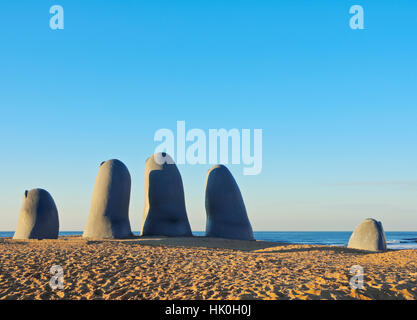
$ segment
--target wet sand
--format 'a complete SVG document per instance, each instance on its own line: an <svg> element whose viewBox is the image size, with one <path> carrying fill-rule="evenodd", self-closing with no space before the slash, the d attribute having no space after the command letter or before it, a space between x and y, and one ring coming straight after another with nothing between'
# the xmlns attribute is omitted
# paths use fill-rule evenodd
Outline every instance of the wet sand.
<svg viewBox="0 0 417 320"><path fill-rule="evenodd" d="M57 240L13 240L9 238L0 238L0 299L284 299L417 299L417 250L404 250L375 253L330 246L296 245L282 244L260 241L240 241L199 237L187 238L176 238L150 237L125 240L86 240L78 237L61 237ZM350 269L354 264L364 267L364 290L352 290L349 285ZM64 272L64 289L52 290L49 283L51 278L50 269L52 265L60 265Z"/></svg>

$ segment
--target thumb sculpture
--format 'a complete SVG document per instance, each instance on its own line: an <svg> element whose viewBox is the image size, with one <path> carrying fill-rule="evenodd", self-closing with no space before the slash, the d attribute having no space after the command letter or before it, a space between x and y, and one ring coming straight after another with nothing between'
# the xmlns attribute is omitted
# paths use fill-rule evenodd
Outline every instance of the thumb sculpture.
<svg viewBox="0 0 417 320"><path fill-rule="evenodd" d="M188 219L185 205L185 201L183 185L180 173L172 158L167 153L155 153L146 160L145 169L145 201L142 226L141 231L141 235L146 236L151 235L174 236L192 236L191 228Z"/></svg>
<svg viewBox="0 0 417 320"><path fill-rule="evenodd" d="M348 244L348 248L352 248L365 250L372 251L384 251L387 249L386 242L385 234L382 225L382 223L374 219L368 218L363 221L355 230L351 236Z"/></svg>
<svg viewBox="0 0 417 320"><path fill-rule="evenodd" d="M33 189L29 191L25 191L21 210L19 216L17 228L15 233L12 239L57 239L59 231L59 221L57 208L51 195L46 190L40 189Z"/></svg>
<svg viewBox="0 0 417 320"><path fill-rule="evenodd" d="M253 231L249 220L241 193L235 180L229 170L223 165L216 165L209 170L207 174L206 186L205 203L207 219L206 226L206 237L217 237L242 240L254 240Z"/></svg>
<svg viewBox="0 0 417 320"><path fill-rule="evenodd" d="M127 167L119 160L113 159L101 163L95 183L88 221L82 237L91 238L99 238L97 239L111 238L118 239L131 237L132 235L129 219L129 207L131 187L131 178Z"/></svg>

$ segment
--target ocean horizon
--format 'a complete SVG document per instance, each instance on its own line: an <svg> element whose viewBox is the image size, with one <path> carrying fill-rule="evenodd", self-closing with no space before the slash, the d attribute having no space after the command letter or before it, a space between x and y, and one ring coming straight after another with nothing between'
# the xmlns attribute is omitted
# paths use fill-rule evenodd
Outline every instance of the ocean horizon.
<svg viewBox="0 0 417 320"><path fill-rule="evenodd" d="M254 231L254 236L256 240L275 242L280 242L297 244L318 245L347 246L350 237L353 232L347 231ZM388 249L398 250L403 249L417 249L417 231L385 231ZM82 235L83 231L61 231L58 236L73 236ZM0 231L0 238L5 237L13 237L15 231ZM206 232L202 231L193 231L193 236L204 236ZM133 231L134 235L139 236L141 232L137 231Z"/></svg>

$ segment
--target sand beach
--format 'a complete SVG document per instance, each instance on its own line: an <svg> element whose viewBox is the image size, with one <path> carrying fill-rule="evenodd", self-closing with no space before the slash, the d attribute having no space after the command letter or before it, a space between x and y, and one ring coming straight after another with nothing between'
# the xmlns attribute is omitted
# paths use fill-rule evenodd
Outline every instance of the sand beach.
<svg viewBox="0 0 417 320"><path fill-rule="evenodd" d="M179 238L157 237L141 237L125 240L87 240L77 236L65 236L55 240L14 240L7 238L0 238L0 299L184 299L265 299L269 300L284 299L417 299L417 250L399 250L376 253L331 246L284 244L261 241L246 241L199 237ZM364 267L364 290L352 290L348 282L352 275L348 272L353 264ZM50 268L54 265L62 266L64 274L64 288L52 290L50 286Z"/></svg>

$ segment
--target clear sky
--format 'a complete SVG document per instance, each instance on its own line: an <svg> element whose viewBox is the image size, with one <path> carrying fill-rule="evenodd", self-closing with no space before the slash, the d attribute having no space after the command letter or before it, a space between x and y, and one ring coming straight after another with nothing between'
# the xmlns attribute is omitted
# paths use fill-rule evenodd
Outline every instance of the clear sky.
<svg viewBox="0 0 417 320"><path fill-rule="evenodd" d="M143 187L144 162L158 144L153 139L155 131L161 128L176 129L176 120L185 120L187 128L263 129L263 170L259 176L242 175L242 165L229 165L241 189L254 230L351 230L365 218L372 217L382 220L385 230L417 230L417 0L300 1L225 0L80 1L1 1L0 14L0 230L15 230L24 190L38 187L45 188L52 194L59 209L61 230L83 230L87 220L94 182L99 165L103 160L118 158L128 166L132 177L130 219L133 230L139 230L144 202ZM204 190L205 176L210 165L180 165L185 191L188 214L193 230L205 230ZM352 30L349 26L349 7L355 4L364 5L365 30ZM55 3L64 7L64 30L49 29L49 8Z"/></svg>

